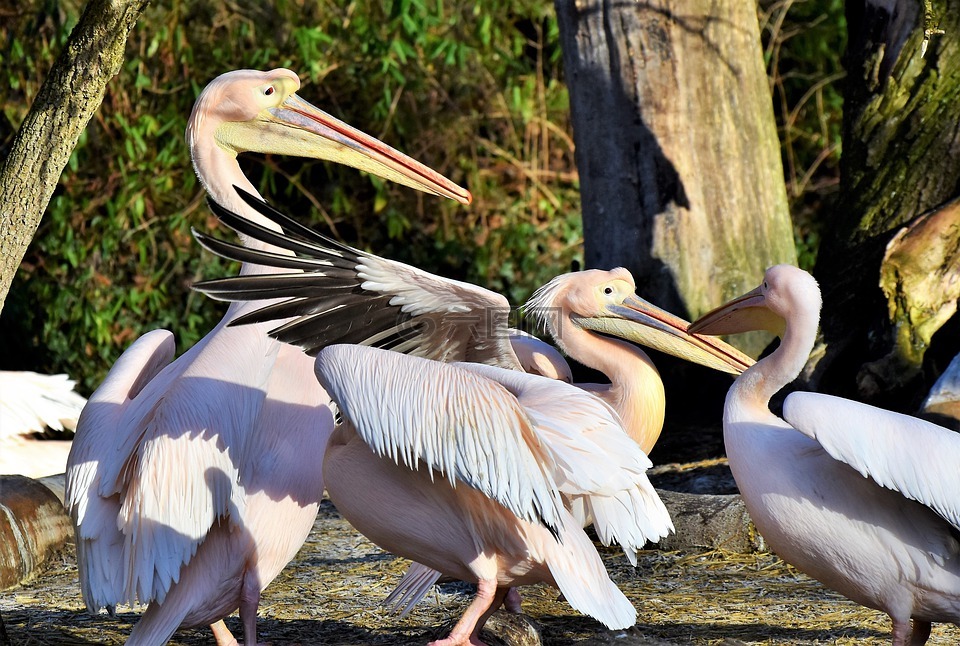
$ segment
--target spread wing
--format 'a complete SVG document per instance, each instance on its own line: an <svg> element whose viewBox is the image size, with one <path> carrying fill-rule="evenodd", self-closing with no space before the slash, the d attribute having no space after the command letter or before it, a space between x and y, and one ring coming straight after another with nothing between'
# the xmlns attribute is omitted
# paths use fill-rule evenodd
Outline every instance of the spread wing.
<svg viewBox="0 0 960 646"><path fill-rule="evenodd" d="M334 345L319 351L315 367L317 378L358 434L377 454L413 469L426 467L455 484L462 483L477 489L529 522L542 523L556 533L560 525L562 503L553 478L554 468L534 424L512 394L496 382L455 365L357 345Z"/></svg>
<svg viewBox="0 0 960 646"><path fill-rule="evenodd" d="M930 508L955 527L960 528L960 434L924 420L845 399L816 393L796 392L788 396L784 404L784 418L796 429L820 443L831 456L849 465L878 483Z"/></svg>
<svg viewBox="0 0 960 646"><path fill-rule="evenodd" d="M463 368L496 381L516 397L518 403L533 422L544 448L551 456L555 470L552 477L575 511L581 504L593 522L599 538L606 544L620 543L631 562L636 563L636 551L643 548L648 541L656 542L674 529L669 514L646 475L650 460L624 430L616 412L601 399L579 388L559 381L513 371L503 371L489 366L457 364Z"/></svg>
<svg viewBox="0 0 960 646"><path fill-rule="evenodd" d="M233 325L291 319L269 332L274 338L298 346L311 355L330 344L362 344L442 361L471 361L519 369L507 332L510 304L503 296L477 286L437 276L408 265L369 254L334 241L302 225L253 196L236 189L247 203L282 228L283 234L264 228L210 201L211 208L222 222L240 233L295 255L247 248L193 231L199 242L210 251L230 259L294 271L203 281L193 287L218 300L241 301L284 298L282 302L269 305L234 320Z"/></svg>

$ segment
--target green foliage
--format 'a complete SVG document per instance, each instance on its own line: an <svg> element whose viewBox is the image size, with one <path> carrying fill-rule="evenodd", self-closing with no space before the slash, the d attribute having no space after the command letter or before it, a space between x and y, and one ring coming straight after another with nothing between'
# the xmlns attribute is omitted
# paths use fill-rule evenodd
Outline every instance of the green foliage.
<svg viewBox="0 0 960 646"><path fill-rule="evenodd" d="M821 214L829 211L826 207L835 197L839 184L839 162L841 151L842 99L842 79L844 75L841 58L846 46L846 25L843 0L761 0L760 17L765 57L773 95L773 105L779 131L785 175L800 266L808 270L813 269L822 229Z"/></svg>
<svg viewBox="0 0 960 646"><path fill-rule="evenodd" d="M579 198L553 5L529 0L497 0L491 3L391 0L369 3L275 1L271 3L165 0L151 3L130 38L124 67L74 152L8 298L0 324L9 353L4 366L70 373L89 393L124 349L142 333L161 326L175 331L180 351L194 344L222 317L222 307L188 290L195 280L235 273L235 267L202 253L189 234L191 225L207 231L215 226L190 164L182 133L193 101L206 82L229 69L288 67L301 74L304 98L419 159L472 190L475 202L468 209L345 169L315 162L259 156L242 159L245 170L264 194L310 223L349 243L447 275L503 290L519 303L538 285L568 267L580 252ZM74 1L33 1L0 25L0 106L0 146L7 147L82 8Z"/></svg>

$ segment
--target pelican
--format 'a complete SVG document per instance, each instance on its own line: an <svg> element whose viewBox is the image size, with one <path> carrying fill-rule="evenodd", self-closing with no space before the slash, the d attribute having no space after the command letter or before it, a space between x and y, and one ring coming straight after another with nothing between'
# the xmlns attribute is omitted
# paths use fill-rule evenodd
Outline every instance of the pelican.
<svg viewBox="0 0 960 646"><path fill-rule="evenodd" d="M75 382L65 374L49 375L26 371L0 371L0 474L17 474L34 478L63 473L71 444L70 439L37 439L38 435L50 430L60 433L74 431L86 399L74 390Z"/></svg>
<svg viewBox="0 0 960 646"><path fill-rule="evenodd" d="M320 464L333 423L329 398L312 374L313 362L296 349L267 337L265 326L233 327L228 324L253 308L240 304L231 306L215 328L175 361L172 333L157 329L142 336L123 353L82 412L66 470L66 505L75 525L80 586L89 611L137 602L148 605L127 644L163 644L181 626L211 625L218 645L237 643L221 619L239 608L246 646L257 644L256 615L261 592L300 548L313 524L323 490ZM423 165L312 106L296 94L300 79L288 69L232 71L213 80L198 97L185 134L197 175L209 195L250 218L273 226L236 197L233 185L257 193L236 162L239 152L288 154L343 163L426 192L469 203L471 194ZM241 272L251 277L263 269L245 264ZM253 248L266 248L254 239L244 241Z"/></svg>
<svg viewBox="0 0 960 646"><path fill-rule="evenodd" d="M724 440L731 469L751 518L774 552L799 569L860 604L883 611L892 618L894 646L921 645L927 641L933 622L960 622L960 434L919 419L841 398L809 392L794 392L785 399L782 419L769 412L769 398L797 377L814 345L821 305L819 286L808 273L786 264L769 268L760 287L701 317L689 329L700 333L724 334L763 329L780 335L780 346L737 378L727 394L723 416Z"/></svg>
<svg viewBox="0 0 960 646"><path fill-rule="evenodd" d="M332 344L353 343L374 346L440 362L465 361L516 371L524 366L516 341L506 326L510 306L504 297L473 285L450 280L340 244L304 227L255 197L241 191L243 198L285 233L259 226L212 202L211 207L223 223L247 237L299 254L295 256L251 249L195 232L198 241L214 253L245 262L296 270L287 274L264 274L206 281L194 286L197 290L224 300L282 299L235 320L234 325L290 319L269 333L316 355ZM720 341L688 335L686 323L636 297L634 281L627 270L587 271L558 277L539 290L530 303L530 312L542 319L570 356L606 371L615 381L610 387L591 389L616 408L618 423L628 434L635 461L649 464L642 447L655 441L663 421L663 388L649 358L635 346L606 336L632 333L646 344L736 375L753 361ZM632 561L648 540L657 540L670 525L661 502L644 476L612 488L598 482L594 491L562 492L581 526L589 517L605 544L617 540ZM404 550L410 541L391 539L391 518L371 518L376 502L365 502L365 496L381 494L381 489L400 487L404 479L387 456L366 467L367 483L377 482L377 470L383 468L386 485L353 493L339 482L350 478L349 469L342 472L334 439L323 462L327 487L336 505L358 529L389 550L416 559L419 554ZM349 410L343 399L364 388L379 398L385 415L395 408L417 407L424 388L416 375L430 370L419 363L398 369L392 385L356 382L335 390L334 401ZM417 570L413 581L405 579L414 592L402 603L408 610L440 575L465 576L464 568L446 563L447 569ZM346 464L372 458L367 444L380 447L391 440L351 432ZM353 354L354 360L375 360L401 366L406 356ZM317 376L324 385L337 376L318 358ZM557 354L544 374L562 375L567 368ZM654 532L639 526L644 515L653 524ZM490 588L476 571L468 578ZM407 464L408 479L422 477ZM365 425L344 413L358 431ZM388 431L391 424L381 423L376 427ZM483 615L473 612L466 623ZM462 622L454 632L464 635ZM431 549L440 550L434 537Z"/></svg>
<svg viewBox="0 0 960 646"><path fill-rule="evenodd" d="M960 355L956 355L951 361L931 389L924 401L921 408L922 412L931 415L937 415L954 424L960 423Z"/></svg>
<svg viewBox="0 0 960 646"><path fill-rule="evenodd" d="M368 538L386 550L454 578L477 583L477 594L447 638L432 642L436 646L480 644L479 633L486 618L502 604L511 587L543 582L558 587L572 607L597 619L613 630L635 624L637 611L609 578L593 543L564 504L563 496L580 496L602 505L606 499L622 507L614 521L619 529L655 541L671 530L670 518L644 473L651 463L623 431L616 413L598 398L565 382L503 368L473 363L445 363L362 345L329 345L317 353L316 376L340 408L345 422L333 433L323 464L328 493L340 513Z"/></svg>

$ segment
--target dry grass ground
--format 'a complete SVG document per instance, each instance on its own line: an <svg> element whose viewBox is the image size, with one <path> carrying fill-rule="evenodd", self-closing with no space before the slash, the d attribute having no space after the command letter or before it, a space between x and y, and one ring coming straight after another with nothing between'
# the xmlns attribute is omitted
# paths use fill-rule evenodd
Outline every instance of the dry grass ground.
<svg viewBox="0 0 960 646"><path fill-rule="evenodd" d="M544 644L560 646L571 644L792 644L889 645L889 623L883 614L860 607L823 588L770 554L737 554L718 552L646 552L635 571L615 549L602 551L612 575L640 612L637 626L626 633L610 633L593 620L573 612L551 587L539 586L523 589L525 611L540 626ZM382 552L354 531L328 503L323 507L314 531L295 560L265 592L260 611L260 639L276 646L296 644L421 644L441 634L469 601L470 589L462 584L441 585L409 616L401 620L377 605L397 581L407 563ZM118 619L89 616L81 606L73 550L66 550L57 566L26 585L0 593L0 608L11 643L20 646L56 646L94 644L122 644L137 616L131 612L121 612ZM208 629L180 630L170 643L176 646L212 645L213 641ZM960 627L936 625L930 646L960 644ZM239 622L234 615L227 623L239 635Z"/></svg>

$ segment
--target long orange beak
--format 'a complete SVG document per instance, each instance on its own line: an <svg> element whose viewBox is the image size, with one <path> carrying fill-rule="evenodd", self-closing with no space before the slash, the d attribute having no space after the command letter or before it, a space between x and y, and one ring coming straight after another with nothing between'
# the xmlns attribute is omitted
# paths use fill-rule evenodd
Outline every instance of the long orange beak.
<svg viewBox="0 0 960 646"><path fill-rule="evenodd" d="M325 112L293 93L280 106L265 110L258 121L266 126L260 131L261 141L253 150L329 160L351 166L389 180L429 193L453 199L463 204L471 204L472 194L425 165Z"/></svg>
<svg viewBox="0 0 960 646"><path fill-rule="evenodd" d="M593 317L574 317L574 321L583 327L614 336L652 348L691 362L734 375L738 375L755 363L753 359L721 340L692 333L689 322L659 308L638 296L634 295L627 298L619 305L607 307L605 316Z"/></svg>
<svg viewBox="0 0 960 646"><path fill-rule="evenodd" d="M749 292L703 315L690 326L690 331L698 334L715 335L733 334L757 330L766 330L782 336L785 321L767 308L765 296L759 286Z"/></svg>

